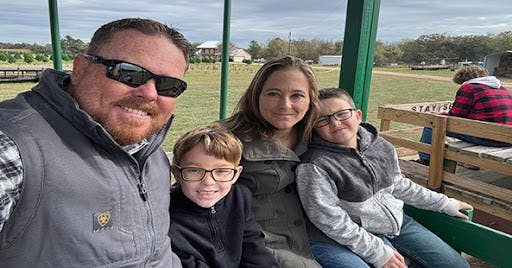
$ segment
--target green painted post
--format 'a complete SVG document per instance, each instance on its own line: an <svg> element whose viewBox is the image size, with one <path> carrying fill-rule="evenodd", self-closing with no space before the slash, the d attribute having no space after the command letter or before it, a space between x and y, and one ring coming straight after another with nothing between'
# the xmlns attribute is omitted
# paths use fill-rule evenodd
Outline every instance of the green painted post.
<svg viewBox="0 0 512 268"><path fill-rule="evenodd" d="M363 111L363 121L366 121L369 94L374 56L375 44L380 4L380 0L348 0L344 39L343 45L342 58L339 86L349 92L354 99L356 106Z"/></svg>
<svg viewBox="0 0 512 268"><path fill-rule="evenodd" d="M224 13L223 30L222 53L221 81L220 104L220 119L226 118L227 97L228 91L228 79L229 63L230 41L230 27L231 5L231 0L224 0Z"/></svg>
<svg viewBox="0 0 512 268"><path fill-rule="evenodd" d="M50 20L51 36L53 60L54 69L62 71L62 56L61 43L59 29L58 15L57 0L48 0L49 8L49 16Z"/></svg>

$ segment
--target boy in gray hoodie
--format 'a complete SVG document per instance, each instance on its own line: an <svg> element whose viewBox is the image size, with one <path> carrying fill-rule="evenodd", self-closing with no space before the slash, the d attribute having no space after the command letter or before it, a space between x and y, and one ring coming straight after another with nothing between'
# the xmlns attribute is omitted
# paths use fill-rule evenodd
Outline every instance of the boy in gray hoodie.
<svg viewBox="0 0 512 268"><path fill-rule="evenodd" d="M402 175L398 163L398 159L394 146L379 136L375 127L366 123L361 123L362 113L357 109L350 95L342 89L331 88L320 90L320 116L316 122L314 134L308 150L302 157L302 162L296 169L298 191L305 210L312 223L338 244L331 244L318 241L311 241L311 247L317 261L324 267L391 267L407 267L403 255L422 267L469 267L467 261L458 253L434 234L403 213L403 204L406 203L419 208L441 212L454 216L467 219L459 210L464 209L473 209L471 205L435 192L414 183Z"/></svg>

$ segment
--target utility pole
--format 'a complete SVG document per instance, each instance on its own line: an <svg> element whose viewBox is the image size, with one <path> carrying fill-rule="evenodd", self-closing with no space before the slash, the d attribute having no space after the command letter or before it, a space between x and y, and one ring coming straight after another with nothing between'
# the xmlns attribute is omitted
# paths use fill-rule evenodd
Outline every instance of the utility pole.
<svg viewBox="0 0 512 268"><path fill-rule="evenodd" d="M289 35L288 40L289 38L288 47L288 55L290 55L291 49L291 34L293 33L289 32Z"/></svg>

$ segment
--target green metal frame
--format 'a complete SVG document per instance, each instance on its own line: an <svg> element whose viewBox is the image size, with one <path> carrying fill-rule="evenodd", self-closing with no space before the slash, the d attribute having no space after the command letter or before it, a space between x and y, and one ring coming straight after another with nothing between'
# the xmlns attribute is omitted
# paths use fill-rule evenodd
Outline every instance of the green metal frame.
<svg viewBox="0 0 512 268"><path fill-rule="evenodd" d="M363 121L366 121L372 70L373 68L375 44L380 5L380 0L349 0L347 6L345 32L343 46L340 76L339 87L347 90L353 98L357 108L361 109L363 113Z"/></svg>
<svg viewBox="0 0 512 268"><path fill-rule="evenodd" d="M220 102L220 106L219 119L225 119L227 114L226 108L227 106L228 86L229 59L230 41L230 28L231 6L231 0L224 0L224 16L223 35L222 52L221 81Z"/></svg>
<svg viewBox="0 0 512 268"><path fill-rule="evenodd" d="M468 220L463 220L458 218L435 212L418 209L411 206L406 205L403 210L417 221L437 235L459 252L463 252L484 261L499 267L512 267L512 235L499 231L490 228Z"/></svg>
<svg viewBox="0 0 512 268"><path fill-rule="evenodd" d="M62 53L60 37L59 29L58 12L57 0L48 0L49 8L49 13L51 33L51 37L53 57L53 61L54 69L62 71Z"/></svg>

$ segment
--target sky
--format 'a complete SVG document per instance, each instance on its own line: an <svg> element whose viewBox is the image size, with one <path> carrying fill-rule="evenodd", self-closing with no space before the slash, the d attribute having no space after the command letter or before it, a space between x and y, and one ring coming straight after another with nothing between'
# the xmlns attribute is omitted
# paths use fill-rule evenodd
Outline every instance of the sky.
<svg viewBox="0 0 512 268"><path fill-rule="evenodd" d="M127 17L150 18L164 23L181 31L190 42L199 43L210 40L222 40L224 0L143 0L129 1L81 0L58 0L59 30L61 37L70 36L88 43L95 29L110 21ZM389 44L436 33L452 36L497 34L506 31L512 31L512 5L509 0L381 0L377 36L377 40ZM343 40L346 12L347 0L231 0L231 17L230 38L232 43L239 47L247 48L252 39L262 44L277 37L287 41L303 39L307 40L318 39L332 41ZM0 43L36 43L42 45L51 43L48 1L44 0L0 0Z"/></svg>

